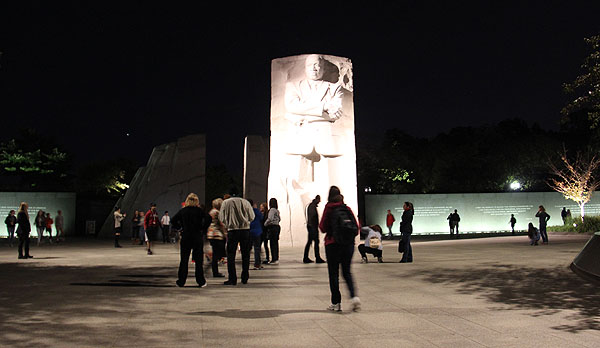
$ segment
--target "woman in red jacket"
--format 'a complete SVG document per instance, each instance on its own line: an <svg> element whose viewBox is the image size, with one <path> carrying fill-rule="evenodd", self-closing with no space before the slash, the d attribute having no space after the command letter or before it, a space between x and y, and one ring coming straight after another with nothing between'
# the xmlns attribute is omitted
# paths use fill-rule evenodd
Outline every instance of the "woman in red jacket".
<svg viewBox="0 0 600 348"><path fill-rule="evenodd" d="M335 186L331 186L328 196L328 201L325 207L319 227L323 233L326 233L324 241L328 267L330 289L331 293L331 304L327 309L334 311L341 311L341 294L339 288L339 269L341 264L342 274L347 284L351 298L352 310L356 311L360 309L360 300L357 296L350 268L352 258L354 251L354 239L350 242L335 241L333 230L336 226L338 216L346 214L353 220L356 227L355 237L359 232L359 226L350 208L345 205L341 194L339 188Z"/></svg>

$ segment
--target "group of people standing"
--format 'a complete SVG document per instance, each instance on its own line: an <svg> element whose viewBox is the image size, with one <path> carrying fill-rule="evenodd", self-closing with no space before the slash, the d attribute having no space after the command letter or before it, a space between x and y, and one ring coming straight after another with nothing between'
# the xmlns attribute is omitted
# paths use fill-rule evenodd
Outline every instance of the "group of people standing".
<svg viewBox="0 0 600 348"><path fill-rule="evenodd" d="M149 210L146 212L136 210L131 221L131 239L132 243L142 245L146 242L148 255L153 255L152 246L154 242L161 238L159 228L162 233L162 239L163 243L175 242L171 235L171 219L167 210L160 219L155 202L151 204ZM121 212L120 208L116 206L114 213L114 225L115 247L121 248L119 241L123 231L123 222L127 215Z"/></svg>
<svg viewBox="0 0 600 348"><path fill-rule="evenodd" d="M17 213L12 209L5 219L5 224L7 228L9 244L12 248L15 237L15 233L19 240L18 247L18 259L34 258L29 252L29 241L31 230L31 224L29 216L28 207L28 202L22 202ZM50 243L57 242L64 240L64 218L61 210L58 210L56 218L52 219L50 213L39 210L34 220L34 224L37 232L37 245L40 245L44 237L44 232L48 233ZM52 225L55 226L56 231L55 240L52 236Z"/></svg>

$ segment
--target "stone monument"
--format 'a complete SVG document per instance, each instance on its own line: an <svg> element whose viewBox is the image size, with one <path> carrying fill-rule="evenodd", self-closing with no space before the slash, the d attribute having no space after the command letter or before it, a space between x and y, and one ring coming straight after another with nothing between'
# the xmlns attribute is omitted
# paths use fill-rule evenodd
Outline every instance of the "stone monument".
<svg viewBox="0 0 600 348"><path fill-rule="evenodd" d="M116 203L127 216L124 221L122 238L129 238L131 231L131 219L135 210L141 210L145 212L149 209L150 203L156 203L160 217L166 209L172 217L181 208L181 204L190 192L197 193L201 203L205 201L205 187L206 137L203 133L180 138L174 142L157 146L153 150L146 166L138 169L125 195ZM98 234L103 237L109 237L113 235L114 225L114 219L111 211Z"/></svg>
<svg viewBox="0 0 600 348"><path fill-rule="evenodd" d="M347 204L357 214L356 158L354 132L353 88L352 64L350 59L335 56L310 54L276 59L272 61L272 75L270 167L268 182L268 198L277 198L282 221L281 221L280 244L303 245L307 237L305 214L307 206L318 193L326 203L329 186L334 185L339 187ZM325 203L319 206L321 214Z"/></svg>

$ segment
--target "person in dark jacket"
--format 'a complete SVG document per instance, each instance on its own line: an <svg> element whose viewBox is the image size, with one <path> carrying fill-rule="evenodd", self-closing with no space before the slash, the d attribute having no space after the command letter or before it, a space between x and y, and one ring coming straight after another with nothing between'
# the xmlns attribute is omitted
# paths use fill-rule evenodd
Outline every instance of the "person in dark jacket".
<svg viewBox="0 0 600 348"><path fill-rule="evenodd" d="M17 222L17 219L15 215L15 210L10 210L9 214L8 215L5 220L5 224L6 224L9 242L10 247L12 247L12 243L14 238L15 230Z"/></svg>
<svg viewBox="0 0 600 348"><path fill-rule="evenodd" d="M356 235L358 235L360 227L356 221L352 212L349 207L345 206L339 188L335 186L331 186L328 196L328 202L324 209L322 218L319 227L325 235L324 241L327 260L331 298L331 303L327 309L333 311L341 311L341 294L339 288L339 270L341 265L343 276L349 289L351 300L352 310L356 311L360 309L361 303L356 290L353 280L350 267L353 254L355 248L354 243L346 245L336 242L333 236L333 219L335 215L334 211L340 207L346 207L350 212L357 227Z"/></svg>
<svg viewBox="0 0 600 348"><path fill-rule="evenodd" d="M547 224L547 222L550 218L550 216L546 211L543 205L540 205L538 211L535 216L539 218L539 231L542 239L542 243L544 244L548 244L548 237L546 228Z"/></svg>
<svg viewBox="0 0 600 348"><path fill-rule="evenodd" d="M192 253L195 261L195 276L197 284L201 287L205 287L207 284L203 270L203 244L204 236L211 222L210 216L205 213L203 209L200 209L198 195L191 193L186 197L185 206L171 220L172 225L176 228L181 230L180 253L180 263L178 273L178 279L176 282L177 286L182 287L185 285L188 273L188 265L190 253Z"/></svg>
<svg viewBox="0 0 600 348"><path fill-rule="evenodd" d="M318 214L317 207L321 200L320 196L318 194L308 206L307 211L307 225L308 237L307 242L305 246L304 253L303 263L310 263L314 262L309 257L310 246L314 241L314 250L316 263L323 263L327 262L320 257L319 244L319 219Z"/></svg>
<svg viewBox="0 0 600 348"><path fill-rule="evenodd" d="M402 258L399 262L402 263L409 263L413 262L412 248L410 243L412 231L413 231L412 224L414 212L414 208L412 202L405 202L403 206L404 211L401 218L400 231L402 236L402 240L404 244L404 250Z"/></svg>
<svg viewBox="0 0 600 348"><path fill-rule="evenodd" d="M29 254L29 237L31 230L31 225L29 220L28 209L28 204L25 202L21 202L19 210L17 216L17 220L18 226L17 231L17 235L19 239L18 250L18 259L24 259L33 258L33 256ZM25 252L23 255L23 247Z"/></svg>
<svg viewBox="0 0 600 348"><path fill-rule="evenodd" d="M256 204L250 198L249 201L253 209L255 216L254 220L250 224L250 240L251 242L249 246L250 248L254 247L254 265L253 270L259 270L265 267L261 263L261 249L263 228L262 227L263 216Z"/></svg>

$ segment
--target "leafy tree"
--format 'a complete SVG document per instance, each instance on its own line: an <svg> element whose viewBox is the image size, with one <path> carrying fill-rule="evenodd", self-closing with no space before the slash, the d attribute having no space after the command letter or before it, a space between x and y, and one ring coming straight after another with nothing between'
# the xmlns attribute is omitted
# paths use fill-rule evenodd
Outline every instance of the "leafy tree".
<svg viewBox="0 0 600 348"><path fill-rule="evenodd" d="M600 178L597 171L600 167L600 159L594 155L586 155L578 152L574 160L568 158L566 149L564 149L560 156L560 164L556 165L550 162L551 173L555 176L549 180L548 184L551 188L560 193L567 199L575 201L579 205L582 221L585 214L584 208L585 204L589 202L594 192L600 185Z"/></svg>
<svg viewBox="0 0 600 348"><path fill-rule="evenodd" d="M94 161L84 164L79 167L77 175L77 190L79 193L90 194L95 196L117 198L123 195L127 189L138 168L137 164L131 160L125 159L115 159L111 160Z"/></svg>
<svg viewBox="0 0 600 348"><path fill-rule="evenodd" d="M0 176L6 181L1 186L1 190L63 190L69 188L70 178L68 172L70 165L70 156L57 145L53 138L43 135L32 129L20 130L18 137L0 143Z"/></svg>
<svg viewBox="0 0 600 348"><path fill-rule="evenodd" d="M567 104L562 110L563 118L563 122L568 122L572 121L572 116L580 112L586 115L593 129L597 128L600 124L600 35L584 39L590 47L592 52L585 59L581 67L583 71L573 82L564 84L563 86L566 93L579 95L575 99Z"/></svg>

